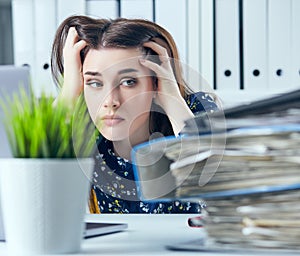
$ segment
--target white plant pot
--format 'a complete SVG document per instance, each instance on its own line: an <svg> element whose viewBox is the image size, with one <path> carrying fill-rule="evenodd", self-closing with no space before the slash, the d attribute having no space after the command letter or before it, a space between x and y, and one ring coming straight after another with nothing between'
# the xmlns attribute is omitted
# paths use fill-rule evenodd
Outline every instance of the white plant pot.
<svg viewBox="0 0 300 256"><path fill-rule="evenodd" d="M90 179L94 165L93 159L31 159L11 158L9 159L0 159L1 176L0 180L3 217L7 247L9 255L17 254L20 255L26 255L66 253L74 253L79 251L83 237L84 220L84 216L86 209Z"/></svg>

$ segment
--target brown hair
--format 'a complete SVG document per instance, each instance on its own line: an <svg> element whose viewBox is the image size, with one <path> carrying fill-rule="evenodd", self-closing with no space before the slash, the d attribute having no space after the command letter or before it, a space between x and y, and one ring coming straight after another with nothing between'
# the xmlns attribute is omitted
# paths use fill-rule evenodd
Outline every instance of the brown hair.
<svg viewBox="0 0 300 256"><path fill-rule="evenodd" d="M153 22L141 19L127 19L123 18L111 19L97 19L81 15L79 16L71 16L64 20L59 27L56 33L52 48L51 63L51 69L53 78L56 84L60 85L60 77L62 77L64 72L63 57L63 49L68 32L70 27L75 27L79 37L87 42L87 46L81 51L82 64L89 49L109 48L139 48L147 55L157 55L153 50L143 47L143 43L150 41L154 41L162 46L167 50L178 86L182 96L185 97L192 91L186 84L182 75L182 69L179 62L179 54L175 43L170 33L160 26ZM153 106L150 115L150 133L157 132L163 133L165 136L173 134L171 123L163 110L157 105L153 103Z"/></svg>

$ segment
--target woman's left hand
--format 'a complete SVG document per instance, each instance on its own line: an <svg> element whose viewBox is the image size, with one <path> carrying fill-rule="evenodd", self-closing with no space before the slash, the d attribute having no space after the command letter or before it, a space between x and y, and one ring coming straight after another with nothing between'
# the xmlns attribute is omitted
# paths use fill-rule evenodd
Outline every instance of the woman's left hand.
<svg viewBox="0 0 300 256"><path fill-rule="evenodd" d="M143 44L144 47L150 48L157 53L161 62L160 65L150 60L142 58L140 60L143 65L151 70L155 72L157 79L157 96L156 103L165 108L169 104L167 104L171 97L177 99L181 99L182 97L175 77L173 71L170 58L166 49L157 43L153 42L154 41L150 41Z"/></svg>
<svg viewBox="0 0 300 256"><path fill-rule="evenodd" d="M140 59L140 63L144 66L155 72L157 79L157 95L154 102L162 107L168 116L172 124L173 129L175 134L178 134L184 126L184 121L189 118L193 116L193 114L187 105L185 101L180 92L179 87L174 74L172 66L171 61L179 61L177 60L171 60L166 49L157 43L150 41L143 44L144 47L150 48L157 53L161 62L160 65L152 61L142 58Z"/></svg>

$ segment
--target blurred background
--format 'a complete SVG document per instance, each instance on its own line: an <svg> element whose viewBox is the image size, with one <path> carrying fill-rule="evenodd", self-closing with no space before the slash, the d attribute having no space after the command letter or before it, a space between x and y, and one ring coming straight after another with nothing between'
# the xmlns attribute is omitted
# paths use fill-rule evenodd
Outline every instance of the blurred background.
<svg viewBox="0 0 300 256"><path fill-rule="evenodd" d="M156 22L171 32L179 48L181 59L189 68L200 74L227 106L242 103L300 88L300 0L0 0L0 65L29 66L32 78L34 89L38 91L44 86L50 92L56 92L50 73L50 55L52 43L56 29L65 17L75 14L86 14L94 17L113 18L119 17L136 18L145 18ZM189 85L196 91L202 89L201 84L197 82Z"/></svg>

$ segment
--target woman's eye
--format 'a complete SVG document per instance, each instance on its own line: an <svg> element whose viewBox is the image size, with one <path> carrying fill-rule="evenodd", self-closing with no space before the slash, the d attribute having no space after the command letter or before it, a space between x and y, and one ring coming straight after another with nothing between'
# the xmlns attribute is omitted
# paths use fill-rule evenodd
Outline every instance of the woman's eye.
<svg viewBox="0 0 300 256"><path fill-rule="evenodd" d="M86 84L87 85L93 88L99 88L103 86L103 84L101 82L97 81L90 81L86 82Z"/></svg>
<svg viewBox="0 0 300 256"><path fill-rule="evenodd" d="M120 81L120 85L122 85L126 87L131 87L135 85L136 85L137 82L136 79L132 78L128 79L124 79Z"/></svg>

